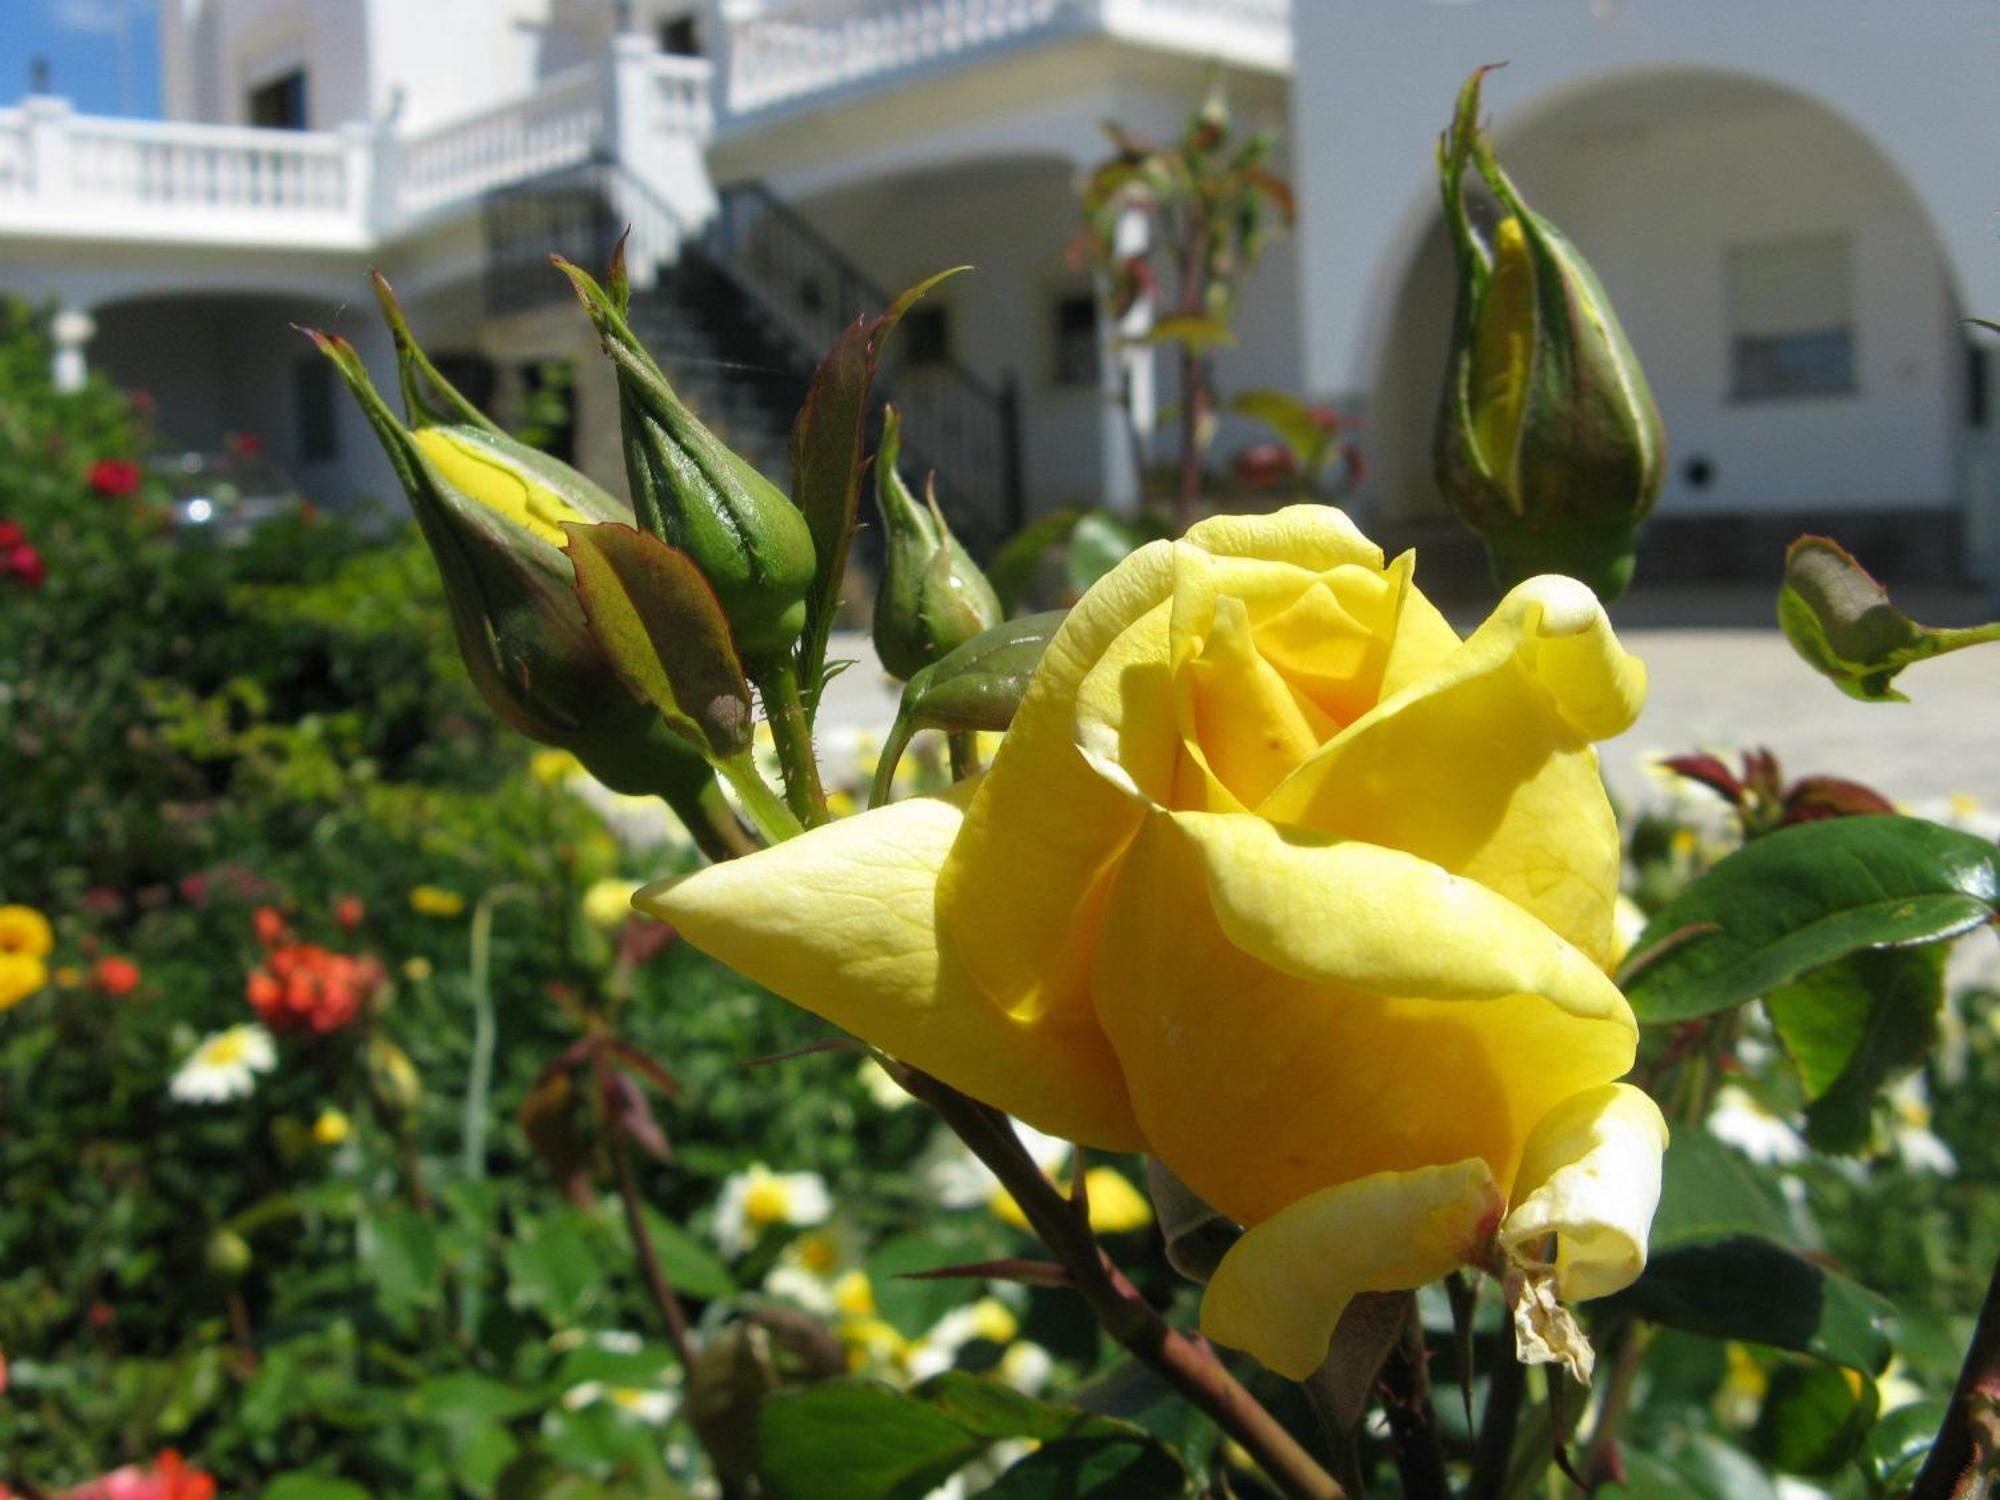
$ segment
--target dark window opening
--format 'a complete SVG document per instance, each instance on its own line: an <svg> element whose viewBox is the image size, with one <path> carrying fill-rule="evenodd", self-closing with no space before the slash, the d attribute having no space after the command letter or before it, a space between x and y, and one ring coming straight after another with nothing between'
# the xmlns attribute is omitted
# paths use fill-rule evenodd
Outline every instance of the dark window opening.
<svg viewBox="0 0 2000 1500"><path fill-rule="evenodd" d="M444 352L433 355L433 362L441 375L448 381L473 405L485 411L491 411L497 385L497 370L492 361L476 353Z"/></svg>
<svg viewBox="0 0 2000 1500"><path fill-rule="evenodd" d="M307 79L304 70L295 70L249 90L248 98L249 123L255 127L297 130L307 130Z"/></svg>
<svg viewBox="0 0 2000 1500"><path fill-rule="evenodd" d="M1097 327L1097 299L1087 292L1061 295L1055 302L1052 380L1059 387L1094 387L1099 381L1099 343Z"/></svg>
<svg viewBox="0 0 2000 1500"><path fill-rule="evenodd" d="M299 461L306 463L328 462L338 457L338 420L333 365L323 357L297 361L294 367L294 401Z"/></svg>
<svg viewBox="0 0 2000 1500"><path fill-rule="evenodd" d="M566 463L574 463L576 431L574 398L575 364L567 360L544 360L521 367L522 398L520 419L515 425L518 439Z"/></svg>
<svg viewBox="0 0 2000 1500"><path fill-rule="evenodd" d="M1980 344L1967 347L1966 376L1966 419L1969 425L1977 429L1986 429L1990 423L1991 395L1991 349Z"/></svg>
<svg viewBox="0 0 2000 1500"><path fill-rule="evenodd" d="M951 362L949 322L947 311L944 307L925 307L919 306L906 313L901 322L899 334L903 342L904 363L910 367L938 366Z"/></svg>
<svg viewBox="0 0 2000 1500"><path fill-rule="evenodd" d="M659 28L660 50L669 55L688 57L702 56L697 20L692 14L665 20Z"/></svg>

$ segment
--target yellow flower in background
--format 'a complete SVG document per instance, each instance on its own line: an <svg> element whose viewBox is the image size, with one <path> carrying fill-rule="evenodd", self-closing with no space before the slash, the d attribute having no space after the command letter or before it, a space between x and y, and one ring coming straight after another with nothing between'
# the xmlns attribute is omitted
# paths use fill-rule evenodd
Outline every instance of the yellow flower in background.
<svg viewBox="0 0 2000 1500"><path fill-rule="evenodd" d="M8 1010L43 988L48 981L48 970L41 957L19 952L0 951L0 1011Z"/></svg>
<svg viewBox="0 0 2000 1500"><path fill-rule="evenodd" d="M581 901L582 912L588 924L603 930L617 929L635 915L631 905L632 896L642 887L642 882L618 878L608 878L595 882L586 889Z"/></svg>
<svg viewBox="0 0 2000 1500"><path fill-rule="evenodd" d="M350 1137L352 1127L348 1116L338 1108L328 1106L316 1118L311 1130L312 1138L317 1145L331 1149L343 1144Z"/></svg>
<svg viewBox="0 0 2000 1500"><path fill-rule="evenodd" d="M540 749L531 754L529 761L530 774L540 784L551 787L561 786L576 776L585 774L585 769L579 758L570 751L558 749Z"/></svg>
<svg viewBox="0 0 2000 1500"><path fill-rule="evenodd" d="M1559 1303L1618 1291L1642 1270L1666 1133L1656 1105L1617 1080L1633 1061L1637 1025L1609 979L1620 846L1592 746L1633 723L1646 682L1588 589L1564 577L1527 579L1464 641L1414 586L1409 554L1390 562L1339 511L1303 505L1262 517L1218 517L1130 555L1077 604L1051 644L988 771L943 795L897 802L642 894L637 903L754 980L1039 1129L1104 1150L1150 1152L1247 1232L1222 1261L1204 1297L1203 1329L1295 1379L1312 1372L1352 1295L1420 1286L1467 1262L1523 1276L1516 1328L1530 1356L1585 1365L1588 1349Z"/></svg>
<svg viewBox="0 0 2000 1500"><path fill-rule="evenodd" d="M422 983L429 980L434 972L432 963L428 958L418 955L406 959L401 967L401 971L405 979L413 983Z"/></svg>
<svg viewBox="0 0 2000 1500"><path fill-rule="evenodd" d="M1110 1167L1087 1168L1085 1178L1090 1228L1099 1233L1124 1233L1145 1227L1154 1221L1150 1202L1121 1173ZM1004 1189L995 1189L989 1206L996 1217L1022 1231L1030 1230L1029 1222L1013 1196ZM1064 1192L1068 1191L1068 1181L1057 1183Z"/></svg>
<svg viewBox="0 0 2000 1500"><path fill-rule="evenodd" d="M466 902L462 894L446 888L430 885L419 885L409 892L410 909L421 915L446 919L456 917L464 911Z"/></svg>
<svg viewBox="0 0 2000 1500"><path fill-rule="evenodd" d="M54 946L53 931L48 919L39 911L31 907L16 904L0 906L0 954L16 954L38 959L46 958Z"/></svg>

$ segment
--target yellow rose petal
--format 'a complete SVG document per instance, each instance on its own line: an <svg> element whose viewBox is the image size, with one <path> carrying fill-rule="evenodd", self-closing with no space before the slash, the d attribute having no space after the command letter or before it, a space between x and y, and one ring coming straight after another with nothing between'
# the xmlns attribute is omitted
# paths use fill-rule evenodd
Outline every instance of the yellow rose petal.
<svg viewBox="0 0 2000 1500"><path fill-rule="evenodd" d="M1628 728L1644 697L1645 669L1620 648L1594 595L1573 580L1542 576L1517 586L1481 628L1432 673L1419 677L1327 743L1255 809L1259 815L1408 851L1478 881L1523 906L1601 965L1609 959L1619 851L1617 832L1589 742Z"/></svg>
<svg viewBox="0 0 2000 1500"><path fill-rule="evenodd" d="M0 905L0 953L15 953L38 959L46 958L54 946L53 930L47 918L37 909L20 904Z"/></svg>
<svg viewBox="0 0 2000 1500"><path fill-rule="evenodd" d="M1439 1278L1476 1254L1499 1218L1503 1200L1483 1161L1473 1159L1406 1172L1385 1172L1308 1195L1247 1232L1223 1257L1203 1296L1201 1330L1215 1342L1247 1351L1282 1376L1303 1381L1323 1362L1333 1331L1352 1296L1362 1292L1412 1289Z"/></svg>
<svg viewBox="0 0 2000 1500"><path fill-rule="evenodd" d="M1515 1189L1515 1203L1500 1229L1500 1246L1523 1265L1539 1265L1548 1235L1555 1235L1556 1292L1563 1300L1578 1301L1610 1295L1635 1282L1646 1264L1647 1233L1660 1196L1662 1161L1669 1133L1657 1104L1641 1090L1625 1084L1609 1084L1579 1093L1555 1107L1536 1126L1528 1139Z"/></svg>
<svg viewBox="0 0 2000 1500"><path fill-rule="evenodd" d="M947 947L941 953L936 922L938 873L964 821L963 803L978 794L975 780L942 797L913 798L821 827L777 846L640 892L637 908L673 923L687 940L773 991L858 1035L889 1054L1053 1134L1112 1150L1143 1149L1116 1061L1092 1014L1054 1014L1031 1020L1010 1017L984 995Z"/></svg>

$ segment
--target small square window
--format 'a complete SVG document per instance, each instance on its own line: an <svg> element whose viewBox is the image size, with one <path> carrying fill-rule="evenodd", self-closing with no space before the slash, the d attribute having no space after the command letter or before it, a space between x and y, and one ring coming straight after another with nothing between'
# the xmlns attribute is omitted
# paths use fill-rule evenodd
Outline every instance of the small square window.
<svg viewBox="0 0 2000 1500"><path fill-rule="evenodd" d="M307 130L307 79L304 70L294 70L251 89L248 95L248 123L263 128Z"/></svg>
<svg viewBox="0 0 2000 1500"><path fill-rule="evenodd" d="M659 29L660 49L665 54L686 57L698 57L703 56L696 17L690 14L675 17L662 22Z"/></svg>
<svg viewBox="0 0 2000 1500"><path fill-rule="evenodd" d="M1099 381L1099 342L1097 326L1098 309L1096 297L1089 293L1068 293L1057 297L1053 311L1053 336L1052 383L1059 387L1095 387Z"/></svg>
<svg viewBox="0 0 2000 1500"><path fill-rule="evenodd" d="M294 402L299 460L306 463L328 462L338 457L338 428L333 366L327 359L315 357L297 362L294 367Z"/></svg>
<svg viewBox="0 0 2000 1500"><path fill-rule="evenodd" d="M1848 393L1856 389L1850 243L1846 235L1824 235L1732 248L1727 259L1731 392L1736 400L1766 400Z"/></svg>

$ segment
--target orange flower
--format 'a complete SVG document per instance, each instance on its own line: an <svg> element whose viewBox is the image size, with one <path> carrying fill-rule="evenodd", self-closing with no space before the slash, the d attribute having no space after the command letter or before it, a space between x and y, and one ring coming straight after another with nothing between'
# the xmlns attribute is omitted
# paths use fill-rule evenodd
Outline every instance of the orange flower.
<svg viewBox="0 0 2000 1500"><path fill-rule="evenodd" d="M324 1035L350 1024L382 985L386 977L377 961L340 954L311 944L289 944L272 948L263 967L250 974L245 990L250 1006L272 1031L305 1030Z"/></svg>
<svg viewBox="0 0 2000 1500"><path fill-rule="evenodd" d="M93 987L109 998L121 998L132 993L141 982L142 974L138 965L125 957L107 956L98 960L92 969L91 980Z"/></svg>
<svg viewBox="0 0 2000 1500"><path fill-rule="evenodd" d="M253 914L253 928L258 942L267 948L273 948L285 942L290 933L283 915L274 907L266 905L256 908Z"/></svg>

